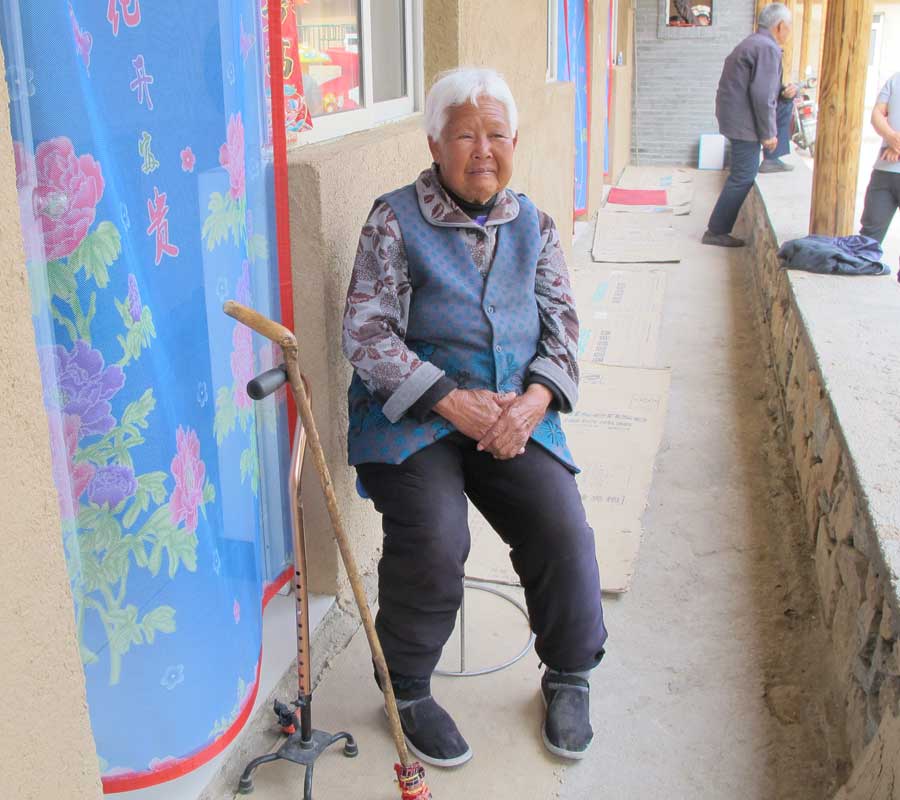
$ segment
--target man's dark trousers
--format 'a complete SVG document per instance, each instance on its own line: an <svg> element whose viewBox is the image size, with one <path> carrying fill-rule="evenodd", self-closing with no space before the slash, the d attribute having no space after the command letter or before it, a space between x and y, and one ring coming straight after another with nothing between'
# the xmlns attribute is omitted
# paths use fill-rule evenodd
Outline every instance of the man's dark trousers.
<svg viewBox="0 0 900 800"><path fill-rule="evenodd" d="M376 625L393 681L426 685L452 632L463 593L464 566L471 545L467 519L467 496L511 549L510 558L523 586L539 659L553 669L572 672L591 669L599 663L606 638L593 533L588 523L573 473L544 449L530 440L523 455L509 460L496 460L487 452L477 452L475 442L456 432L414 454L399 465L368 463L356 466L360 481L382 516L384 535L383 552L379 567L379 608Z"/></svg>
<svg viewBox="0 0 900 800"><path fill-rule="evenodd" d="M772 151L763 151L764 160L777 160L782 156L790 154L790 144L791 126L793 114L794 100L790 99L779 98L776 111L777 136L778 142L777 147Z"/></svg>
<svg viewBox="0 0 900 800"><path fill-rule="evenodd" d="M759 170L760 154L760 142L729 139L731 146L731 159L730 174L714 208L708 224L708 230L714 234L730 234L746 197L752 187Z"/></svg>
<svg viewBox="0 0 900 800"><path fill-rule="evenodd" d="M882 243L886 235L895 213L900 205L900 173L874 169L867 188L861 223L861 234L872 238Z"/></svg>

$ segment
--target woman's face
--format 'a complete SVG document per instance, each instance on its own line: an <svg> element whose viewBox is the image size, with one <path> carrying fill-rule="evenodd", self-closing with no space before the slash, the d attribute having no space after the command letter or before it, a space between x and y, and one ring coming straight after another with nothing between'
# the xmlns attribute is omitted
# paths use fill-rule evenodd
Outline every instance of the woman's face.
<svg viewBox="0 0 900 800"><path fill-rule="evenodd" d="M510 128L505 106L492 98L480 97L478 107L468 103L450 108L447 122L438 140L429 139L429 145L434 161L439 165L442 183L461 198L470 202L484 203L508 184L512 174L514 153L518 138Z"/></svg>

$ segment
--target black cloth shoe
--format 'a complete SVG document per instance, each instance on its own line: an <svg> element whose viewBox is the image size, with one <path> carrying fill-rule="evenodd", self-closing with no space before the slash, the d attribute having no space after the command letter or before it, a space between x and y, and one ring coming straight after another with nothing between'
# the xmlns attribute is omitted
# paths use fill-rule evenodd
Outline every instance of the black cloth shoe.
<svg viewBox="0 0 900 800"><path fill-rule="evenodd" d="M543 741L547 749L555 755L569 759L583 759L591 745L593 737L589 711L590 687L587 680L576 675L557 672L547 669L541 681L541 690L546 709L546 714L542 732Z"/></svg>
<svg viewBox="0 0 900 800"><path fill-rule="evenodd" d="M745 247L746 241L728 234L715 234L707 229L702 238L702 244L732 248Z"/></svg>
<svg viewBox="0 0 900 800"><path fill-rule="evenodd" d="M764 174L766 173L789 172L794 170L794 166L781 161L780 159L764 159L759 168L759 172Z"/></svg>
<svg viewBox="0 0 900 800"><path fill-rule="evenodd" d="M430 696L411 701L398 701L399 713L402 728L409 748L417 758L428 764L440 767L456 767L468 762L472 757L472 751L448 713Z"/></svg>

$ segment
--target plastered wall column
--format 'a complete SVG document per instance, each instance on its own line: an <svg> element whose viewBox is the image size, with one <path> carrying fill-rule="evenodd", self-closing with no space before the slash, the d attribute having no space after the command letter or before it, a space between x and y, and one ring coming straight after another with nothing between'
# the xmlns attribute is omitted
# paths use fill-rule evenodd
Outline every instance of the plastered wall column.
<svg viewBox="0 0 900 800"><path fill-rule="evenodd" d="M513 92L520 112L519 141L512 187L526 193L541 208L553 217L562 233L561 240L566 253L570 255L572 220L574 201L575 146L574 141L574 89L572 85L546 81L546 54L548 9L546 0L497 0L489 4L481 0L459 0L460 64L492 67L503 73Z"/></svg>
<svg viewBox="0 0 900 800"><path fill-rule="evenodd" d="M424 0L424 72L425 94L435 78L440 72L460 65L460 0Z"/></svg>
<svg viewBox="0 0 900 800"><path fill-rule="evenodd" d="M634 79L635 70L634 55L634 8L632 0L619 0L619 33L617 50L622 54L624 63L613 67L612 83L613 87L613 105L610 129L610 182L615 182L625 168L631 163L632 149L632 134Z"/></svg>
<svg viewBox="0 0 900 800"><path fill-rule="evenodd" d="M84 677L76 641L74 617L62 541L57 496L52 478L47 419L44 412L18 208L5 72L0 52L0 242L0 395L0 517L3 521L3 557L0 561L0 584L3 588L3 601L0 605L0 672L4 677L3 709L0 718L0 751L3 755L3 767L0 771L0 796L16 800L87 799L102 796L98 764L88 716Z"/></svg>
<svg viewBox="0 0 900 800"><path fill-rule="evenodd" d="M609 102L608 92L609 78L610 21L609 16L610 9L609 0L596 0L590 4L590 84L589 88L590 126L590 139L588 185L588 205L585 217L588 218L599 209L602 199L604 182L606 137Z"/></svg>

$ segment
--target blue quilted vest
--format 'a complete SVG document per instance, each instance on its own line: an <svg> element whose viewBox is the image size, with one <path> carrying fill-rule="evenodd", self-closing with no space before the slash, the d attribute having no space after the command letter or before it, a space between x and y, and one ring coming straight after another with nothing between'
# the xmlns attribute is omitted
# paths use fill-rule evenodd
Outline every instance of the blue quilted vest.
<svg viewBox="0 0 900 800"><path fill-rule="evenodd" d="M398 220L406 252L412 291L405 344L421 358L441 369L463 389L487 389L499 392L523 392L527 368L535 358L541 329L534 288L537 261L542 247L537 209L524 195L518 195L520 211L516 219L500 225L495 256L487 280L481 275L457 229L434 226L423 218L414 184L378 198L392 207ZM350 465L371 462L397 464L456 429L436 413L421 423L407 416L392 424L383 414L381 405L355 373L348 392L349 406L348 448ZM576 472L556 411L549 411L530 437Z"/></svg>

